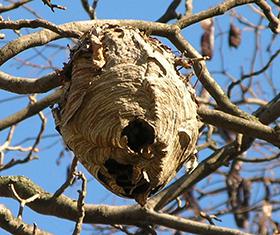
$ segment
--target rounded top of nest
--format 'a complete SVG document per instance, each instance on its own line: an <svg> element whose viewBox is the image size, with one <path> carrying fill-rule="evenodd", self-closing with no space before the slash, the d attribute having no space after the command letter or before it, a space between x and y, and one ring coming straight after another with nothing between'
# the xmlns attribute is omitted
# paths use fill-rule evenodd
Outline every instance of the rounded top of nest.
<svg viewBox="0 0 280 235"><path fill-rule="evenodd" d="M84 166L108 189L118 195L133 198L143 205L149 195L157 191L169 182L184 163L189 161L194 152L198 134L198 127L196 109L193 90L184 80L175 67L175 57L169 49L157 40L148 36L136 29L114 25L107 25L100 27L94 28L83 36L78 45L71 51L71 76L64 86L64 94L55 115L57 125L65 142Z"/></svg>

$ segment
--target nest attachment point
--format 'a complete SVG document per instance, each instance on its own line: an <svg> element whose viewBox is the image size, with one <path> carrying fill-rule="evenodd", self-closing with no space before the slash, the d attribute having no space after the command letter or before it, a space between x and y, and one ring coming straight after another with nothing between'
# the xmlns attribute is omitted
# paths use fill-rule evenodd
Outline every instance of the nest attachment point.
<svg viewBox="0 0 280 235"><path fill-rule="evenodd" d="M194 92L190 85L185 82L181 74L175 68L175 57L169 49L157 40L134 28L115 25L96 26L81 37L78 44L71 51L70 60L68 64L71 69L63 87L64 91L58 106L54 111L56 125L66 143L80 161L94 177L108 189L117 195L134 199L143 206L148 197L162 188L174 177L183 164L193 161L193 156L198 135L197 106L194 99Z"/></svg>

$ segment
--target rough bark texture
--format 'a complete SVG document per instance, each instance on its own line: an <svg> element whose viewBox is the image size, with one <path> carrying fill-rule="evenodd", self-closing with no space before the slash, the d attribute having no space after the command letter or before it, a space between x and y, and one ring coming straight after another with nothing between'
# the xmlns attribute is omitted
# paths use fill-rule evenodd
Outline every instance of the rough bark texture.
<svg viewBox="0 0 280 235"><path fill-rule="evenodd" d="M79 44L72 50L71 59L71 75L64 85L64 94L58 107L54 111L57 127L61 133L65 142L84 166L109 190L120 196L133 198L142 205L146 202L147 197L167 184L185 162L192 162L198 134L197 116L193 90L176 69L174 63L175 58L169 49L156 40L133 28L109 25L94 28L82 37Z"/></svg>

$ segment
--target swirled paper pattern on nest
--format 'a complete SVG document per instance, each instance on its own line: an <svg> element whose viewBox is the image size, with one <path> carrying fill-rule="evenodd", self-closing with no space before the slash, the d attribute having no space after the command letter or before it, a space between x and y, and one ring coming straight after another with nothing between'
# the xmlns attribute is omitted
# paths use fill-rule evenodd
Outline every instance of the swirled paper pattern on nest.
<svg viewBox="0 0 280 235"><path fill-rule="evenodd" d="M64 93L59 106L55 111L56 124L65 142L91 174L109 190L120 196L134 198L139 204L144 205L148 196L156 192L169 182L184 163L190 161L193 155L198 135L197 106L194 99L194 91L175 68L175 57L169 49L157 40L150 37L134 28L109 25L94 28L83 36L77 46L71 52L71 71L69 79L64 86Z"/></svg>

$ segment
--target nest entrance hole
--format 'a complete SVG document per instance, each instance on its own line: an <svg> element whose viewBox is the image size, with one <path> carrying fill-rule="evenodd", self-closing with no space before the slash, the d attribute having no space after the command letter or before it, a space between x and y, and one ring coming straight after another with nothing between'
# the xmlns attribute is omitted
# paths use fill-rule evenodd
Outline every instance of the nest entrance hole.
<svg viewBox="0 0 280 235"><path fill-rule="evenodd" d="M127 137L128 144L127 144L129 148L136 152L140 152L143 148L154 143L155 136L155 132L153 127L146 122L145 120L139 119L137 118L136 120L130 121L128 125L124 128L121 135Z"/></svg>

